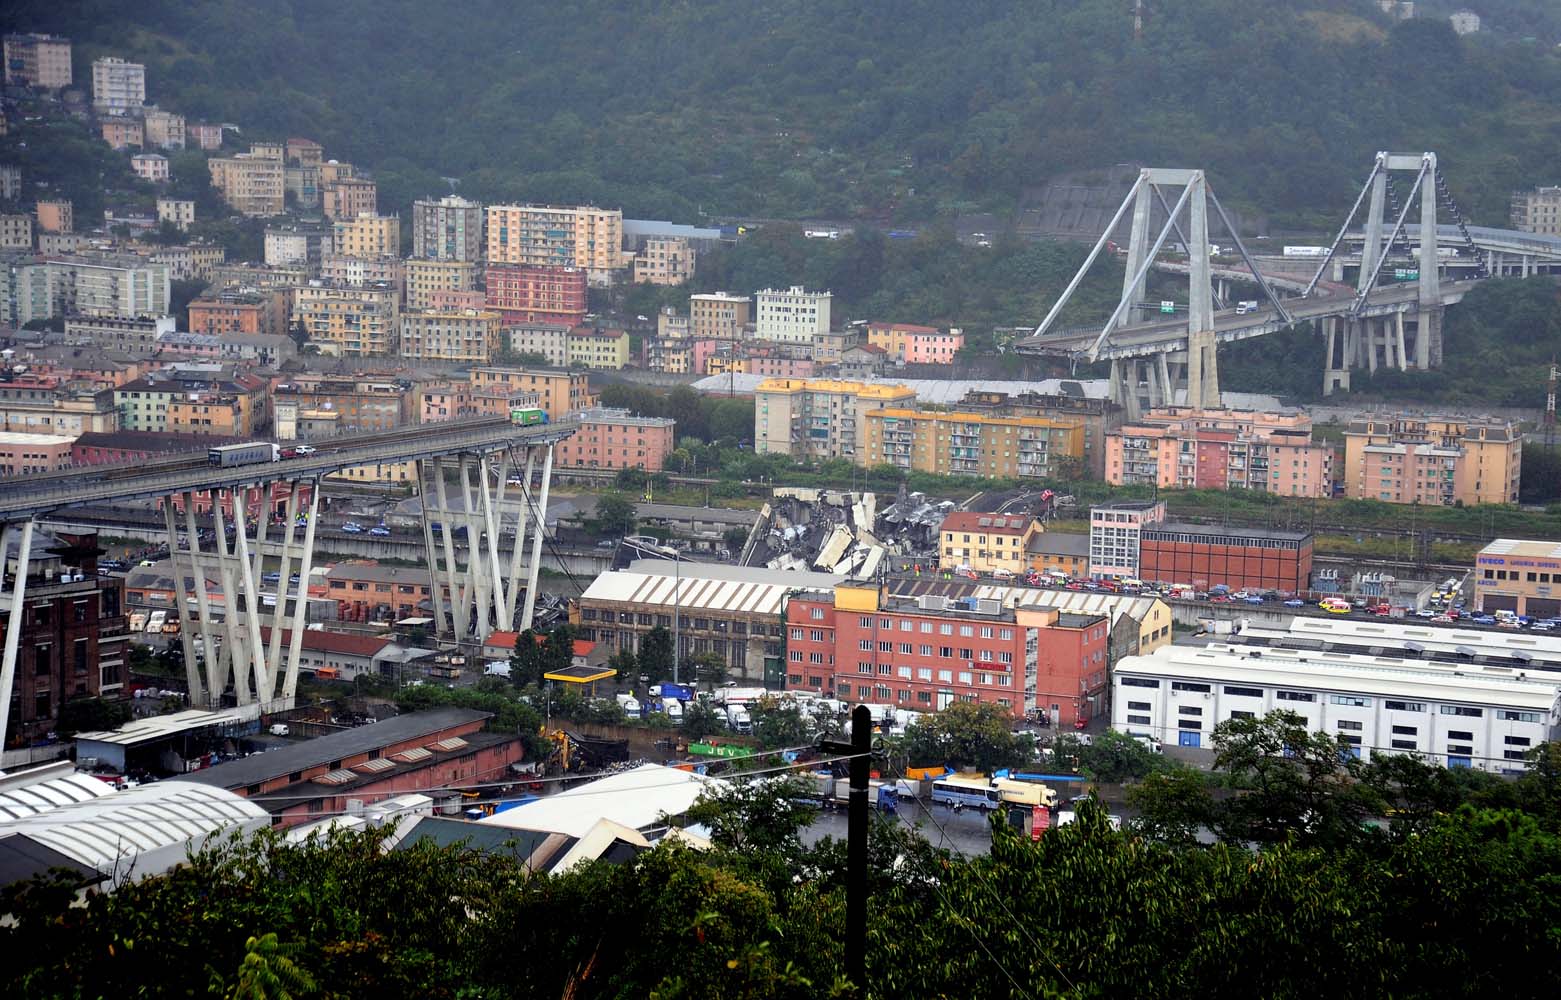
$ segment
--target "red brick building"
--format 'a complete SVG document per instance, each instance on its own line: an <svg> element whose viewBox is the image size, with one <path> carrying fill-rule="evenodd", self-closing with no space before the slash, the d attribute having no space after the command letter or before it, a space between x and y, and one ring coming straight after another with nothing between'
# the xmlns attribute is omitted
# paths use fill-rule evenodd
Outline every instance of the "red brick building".
<svg viewBox="0 0 1561 1000"><path fill-rule="evenodd" d="M55 728L62 704L73 699L99 697L116 701L130 695L125 683L129 634L124 610L125 590L124 579L98 575L96 535L57 535L53 544L45 533L34 536L29 560L8 730L4 735L4 747L24 746ZM0 643L9 627L10 615L0 615ZM14 550L4 553L7 575L13 571Z"/></svg>
<svg viewBox="0 0 1561 1000"><path fill-rule="evenodd" d="M1102 616L1073 614L1039 606L1005 608L997 601L957 601L931 596L912 600L888 596L870 587L841 585L834 593L810 592L793 596L787 606L787 683L793 687L831 691L840 699L888 704L919 711L935 711L957 701L997 704L1017 717L1037 708L1066 727L1107 713L1107 620Z"/></svg>
<svg viewBox="0 0 1561 1000"><path fill-rule="evenodd" d="M483 731L491 713L449 707L417 712L300 742L193 772L175 779L222 787L244 796L256 798L272 813L274 824L284 827L331 816L348 814L351 800L366 806L399 795L424 792L434 797L436 806L460 803L459 787L490 788L512 776L511 765L523 759L523 745L515 734Z"/></svg>
<svg viewBox="0 0 1561 1000"><path fill-rule="evenodd" d="M1310 532L1273 530L1164 522L1142 526L1137 576L1146 581L1162 583L1187 583L1200 590L1223 584L1233 589L1296 593L1307 590L1312 567L1313 539Z"/></svg>
<svg viewBox="0 0 1561 1000"><path fill-rule="evenodd" d="M489 264L486 271L486 306L501 313L503 325L557 323L573 327L582 323L587 312L587 275L583 268L537 265Z"/></svg>

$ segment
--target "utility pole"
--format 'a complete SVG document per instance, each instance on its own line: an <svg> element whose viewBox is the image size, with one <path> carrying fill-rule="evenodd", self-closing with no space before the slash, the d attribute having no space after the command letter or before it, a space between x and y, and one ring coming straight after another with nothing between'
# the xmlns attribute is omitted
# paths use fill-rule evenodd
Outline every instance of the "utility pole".
<svg viewBox="0 0 1561 1000"><path fill-rule="evenodd" d="M1548 451L1554 451L1556 440L1556 408L1558 381L1561 377L1561 371L1553 358L1549 371L1547 384L1546 405L1544 418L1545 438L1545 446Z"/></svg>
<svg viewBox="0 0 1561 1000"><path fill-rule="evenodd" d="M852 712L851 743L825 741L820 746L825 752L850 754L849 767L847 902L846 971L850 981L866 995L867 901L867 867L869 812L869 787L872 717L866 705L859 704Z"/></svg>
<svg viewBox="0 0 1561 1000"><path fill-rule="evenodd" d="M1133 17L1134 38L1137 42L1142 39L1143 32L1144 0L1135 0L1134 4Z"/></svg>

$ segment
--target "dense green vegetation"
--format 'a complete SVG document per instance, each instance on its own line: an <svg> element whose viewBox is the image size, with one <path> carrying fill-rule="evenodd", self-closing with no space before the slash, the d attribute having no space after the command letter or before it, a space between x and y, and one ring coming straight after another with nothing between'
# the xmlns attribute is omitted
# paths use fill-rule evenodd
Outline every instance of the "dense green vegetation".
<svg viewBox="0 0 1561 1000"><path fill-rule="evenodd" d="M961 4L916 0L888 7L700 1L652 7L612 0L554 7L471 0L454 11L410 0L348 0L323 6L284 0L154 0L130 5L104 0L67 4L20 0L5 7L2 26L62 32L76 39L79 81L94 56L110 52L147 63L150 98L193 117L239 123L245 137L307 135L378 174L385 209L404 209L415 196L447 190L445 176L475 197L620 205L633 216L691 220L704 215L920 220L981 208L1011 209L1026 189L1056 174L1136 161L1206 166L1229 202L1281 224L1322 227L1346 207L1373 150L1437 148L1459 196L1482 222L1504 217L1508 190L1541 181L1561 152L1557 105L1561 73L1552 35L1525 45L1500 32L1458 39L1441 18L1395 23L1363 0L1193 0L1155 5L1140 41L1120 0L976 0ZM1508 0L1489 19L1523 31L1554 32L1553 8L1540 0Z"/></svg>
<svg viewBox="0 0 1561 1000"><path fill-rule="evenodd" d="M1422 403L1430 400L1467 409L1481 406L1535 408L1543 407L1549 366L1561 346L1561 291L1552 277L1490 281L1470 291L1461 303L1446 310L1443 329L1444 361L1442 368L1431 372L1401 372L1380 368L1373 376L1359 370L1352 375L1352 391L1329 399L1342 403L1357 399ZM1322 400L1323 339L1308 326L1220 349L1222 389L1275 393L1294 400Z"/></svg>
<svg viewBox="0 0 1561 1000"><path fill-rule="evenodd" d="M175 871L76 900L71 881L19 883L0 891L0 943L10 961L11 997L116 996L531 998L1100 997L1468 997L1553 995L1561 985L1561 903L1553 884L1561 863L1561 760L1553 743L1532 752L1533 769L1517 780L1426 765L1410 755L1360 763L1337 736L1307 732L1296 715L1223 723L1215 732L1215 775L1116 755L1140 818L1114 832L1098 802L1083 802L1076 821L1031 842L994 819L990 855L968 859L937 848L905 825L875 817L869 840L867 982L846 980L845 849L835 840L804 846L799 830L813 816L797 780L738 781L696 804L687 817L712 831L708 853L668 844L622 864L593 863L557 876L528 874L510 852L422 845L382 853L385 829L290 844L271 833L202 850Z"/></svg>

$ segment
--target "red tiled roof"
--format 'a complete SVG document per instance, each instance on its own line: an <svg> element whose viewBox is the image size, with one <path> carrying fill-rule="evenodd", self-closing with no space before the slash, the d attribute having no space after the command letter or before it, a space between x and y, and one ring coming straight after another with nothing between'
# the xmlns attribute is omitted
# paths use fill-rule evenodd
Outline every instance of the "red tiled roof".
<svg viewBox="0 0 1561 1000"><path fill-rule="evenodd" d="M977 531L992 534L1010 534L1019 535L1029 528L1032 519L1028 516L989 514L974 512L957 512L947 515L941 527L941 531Z"/></svg>
<svg viewBox="0 0 1561 1000"><path fill-rule="evenodd" d="M372 657L386 647L393 644L392 640L384 637L363 636L323 630L307 630L303 632L302 648L311 650L368 657ZM269 642L271 630L269 626L261 626L263 640ZM283 630L282 641L286 643L291 641L291 630Z"/></svg>

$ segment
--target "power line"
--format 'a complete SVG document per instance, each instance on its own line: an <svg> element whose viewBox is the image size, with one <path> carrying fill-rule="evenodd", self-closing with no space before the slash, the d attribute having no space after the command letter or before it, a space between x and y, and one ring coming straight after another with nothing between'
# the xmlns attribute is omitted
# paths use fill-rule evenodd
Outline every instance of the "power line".
<svg viewBox="0 0 1561 1000"><path fill-rule="evenodd" d="M1002 896L992 884L983 882L985 886L1010 920L1030 942L1041 955L1053 968L1071 990L1077 991L1077 987L1044 947L1028 930L1007 905ZM966 863L968 870L972 872L978 882L982 882L980 870L973 864L972 860L949 835L928 806L923 811L939 830L941 836ZM987 953L1011 981L1015 979L988 949ZM985 947L985 943L972 927L972 936ZM942 896L941 888L935 880L934 885ZM953 908L947 897L943 897L946 904ZM901 772L896 768L896 783ZM1017 989L1019 983L1014 982Z"/></svg>
<svg viewBox="0 0 1561 1000"><path fill-rule="evenodd" d="M562 782L592 782L598 778L612 777L625 771L594 771L589 774L562 774L549 777L521 777L513 782L478 782L461 785L438 785L427 788L408 789L407 794L452 793L479 788L507 788L511 785L551 785ZM813 750L813 743L794 747L784 747L774 750L761 750L740 758L721 758L721 760L750 760L757 757L770 757L775 754L795 754L801 750ZM318 794L287 796L244 796L251 802L306 802L323 797ZM850 754L840 758L830 758L826 761L794 761L786 766L801 766L805 764L830 763L835 760L849 760ZM745 771L740 774L757 774L757 772Z"/></svg>

